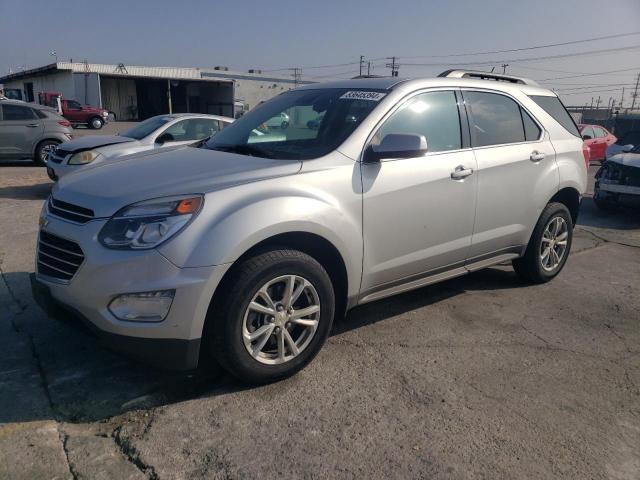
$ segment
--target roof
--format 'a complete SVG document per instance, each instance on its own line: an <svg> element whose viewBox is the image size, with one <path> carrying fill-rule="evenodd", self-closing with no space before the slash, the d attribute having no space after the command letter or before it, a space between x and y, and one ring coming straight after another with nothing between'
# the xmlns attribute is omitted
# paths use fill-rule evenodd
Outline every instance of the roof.
<svg viewBox="0 0 640 480"><path fill-rule="evenodd" d="M378 77L376 78L356 78L348 80L333 81L299 87L302 89L331 88L365 88L389 90L399 83L409 81L406 79L395 77Z"/></svg>
<svg viewBox="0 0 640 480"><path fill-rule="evenodd" d="M505 82L492 80L483 80L471 78L431 77L410 79L394 77L383 77L379 78L357 78L349 80L337 81L311 85L301 87L300 89L335 88L374 89L391 90L396 88L405 87L425 88L444 87L473 88L488 88L508 92L517 90L529 95L556 96L553 92L545 88L539 86Z"/></svg>
<svg viewBox="0 0 640 480"><path fill-rule="evenodd" d="M241 72L212 68L184 67L149 66L139 66L119 64L99 64L80 62L59 62L10 74L0 78L0 83L33 76L44 75L61 71L69 71L73 73L93 73L118 77L138 77L176 79L176 80L185 79L201 80L223 82L231 82L236 79L277 82L282 83L296 83L296 80L289 76L280 77L271 75L267 76L260 73ZM299 84L312 83L305 81L298 81Z"/></svg>

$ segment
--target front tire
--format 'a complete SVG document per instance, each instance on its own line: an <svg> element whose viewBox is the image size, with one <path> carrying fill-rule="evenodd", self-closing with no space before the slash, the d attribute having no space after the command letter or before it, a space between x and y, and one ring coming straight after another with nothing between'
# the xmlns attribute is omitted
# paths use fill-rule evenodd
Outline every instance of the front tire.
<svg viewBox="0 0 640 480"><path fill-rule="evenodd" d="M545 283L555 277L564 267L571 248L573 232L573 224L571 215L567 207L563 204L554 202L547 205L540 216L523 257L513 260L512 264L517 275L527 282L536 283Z"/></svg>
<svg viewBox="0 0 640 480"><path fill-rule="evenodd" d="M252 384L261 384L275 381L293 375L306 366L317 354L325 342L331 329L335 310L335 298L332 283L326 271L314 258L300 251L285 249L274 249L254 255L233 268L213 303L208 317L205 341L210 352L224 369L242 381Z"/></svg>
<svg viewBox="0 0 640 480"><path fill-rule="evenodd" d="M104 120L98 117L93 117L89 122L89 127L92 129L101 129L104 124Z"/></svg>
<svg viewBox="0 0 640 480"><path fill-rule="evenodd" d="M34 164L38 166L44 166L50 151L56 148L56 147L60 142L53 140L45 140L40 142L36 148L35 153L33 160Z"/></svg>

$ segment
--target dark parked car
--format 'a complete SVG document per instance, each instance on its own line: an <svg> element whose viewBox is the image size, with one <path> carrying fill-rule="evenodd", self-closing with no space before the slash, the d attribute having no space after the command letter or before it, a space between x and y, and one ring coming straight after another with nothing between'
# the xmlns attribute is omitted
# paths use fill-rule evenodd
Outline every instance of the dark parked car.
<svg viewBox="0 0 640 480"><path fill-rule="evenodd" d="M596 180L594 192L594 201L597 206L605 210L614 210L621 206L640 207L640 145L629 152L617 154L611 157L606 160L596 174Z"/></svg>

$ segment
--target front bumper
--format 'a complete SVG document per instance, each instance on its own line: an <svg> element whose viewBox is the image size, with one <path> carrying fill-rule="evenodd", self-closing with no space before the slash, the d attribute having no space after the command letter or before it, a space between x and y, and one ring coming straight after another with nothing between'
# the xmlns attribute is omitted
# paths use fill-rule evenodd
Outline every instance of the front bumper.
<svg viewBox="0 0 640 480"><path fill-rule="evenodd" d="M99 328L86 317L72 307L56 300L52 295L49 286L36 278L36 274L32 273L30 277L33 296L36 302L48 315L65 321L69 316L60 314L68 312L73 314L74 318L96 335L102 345L113 350L120 352L130 357L160 368L171 370L188 370L196 368L198 364L201 339L184 340L180 339L158 339L134 337L107 332Z"/></svg>
<svg viewBox="0 0 640 480"><path fill-rule="evenodd" d="M50 312L49 305L57 305L73 312L87 323L108 346L150 363L171 369L193 369L197 364L200 341L208 308L215 289L226 270L226 266L213 266L190 268L179 268L155 250L133 251L112 250L104 247L97 241L97 234L105 223L106 219L97 219L82 225L69 222L46 213L46 232L77 243L84 253L84 260L71 280L63 281L38 273L33 276L32 287L36 301ZM123 321L112 315L108 308L109 303L120 294L164 290L176 290L170 310L165 319L159 322L141 322Z"/></svg>

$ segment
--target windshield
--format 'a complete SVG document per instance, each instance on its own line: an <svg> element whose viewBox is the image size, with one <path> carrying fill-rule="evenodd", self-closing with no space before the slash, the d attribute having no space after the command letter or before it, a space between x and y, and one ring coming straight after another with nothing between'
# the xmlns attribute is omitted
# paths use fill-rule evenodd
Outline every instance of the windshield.
<svg viewBox="0 0 640 480"><path fill-rule="evenodd" d="M148 119L142 122L134 127L123 132L119 135L139 140L140 140L153 132L171 120L170 118L163 116L157 116Z"/></svg>
<svg viewBox="0 0 640 480"><path fill-rule="evenodd" d="M203 148L226 151L261 157L279 159L309 159L321 157L336 149L372 111L387 93L378 90L318 89L286 92L255 108L203 144Z"/></svg>
<svg viewBox="0 0 640 480"><path fill-rule="evenodd" d="M620 138L616 142L616 144L621 145L625 145L629 144L636 145L640 144L640 131L630 131L625 134Z"/></svg>

